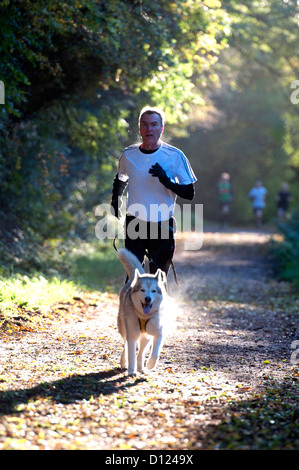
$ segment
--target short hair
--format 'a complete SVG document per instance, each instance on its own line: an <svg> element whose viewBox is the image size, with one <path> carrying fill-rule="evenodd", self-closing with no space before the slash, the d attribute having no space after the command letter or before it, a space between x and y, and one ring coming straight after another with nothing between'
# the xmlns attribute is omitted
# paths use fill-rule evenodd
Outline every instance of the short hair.
<svg viewBox="0 0 299 470"><path fill-rule="evenodd" d="M158 114L160 117L162 126L164 126L165 118L165 113L160 109L157 107L147 106L141 109L139 116L138 123L139 127L140 125L141 117L145 114Z"/></svg>

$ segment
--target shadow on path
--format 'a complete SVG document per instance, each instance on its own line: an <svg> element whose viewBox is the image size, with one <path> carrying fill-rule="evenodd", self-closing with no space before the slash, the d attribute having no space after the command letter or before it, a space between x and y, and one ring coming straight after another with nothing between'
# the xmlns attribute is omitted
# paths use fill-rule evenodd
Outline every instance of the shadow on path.
<svg viewBox="0 0 299 470"><path fill-rule="evenodd" d="M46 399L56 403L67 404L83 400L88 400L92 397L96 397L100 395L109 395L126 389L146 380L145 378L131 378L123 375L123 370L119 368L116 368L102 372L79 375L74 375L52 382L44 382L32 388L12 390L0 392L0 416L17 412L17 406L21 404L25 404L34 399Z"/></svg>

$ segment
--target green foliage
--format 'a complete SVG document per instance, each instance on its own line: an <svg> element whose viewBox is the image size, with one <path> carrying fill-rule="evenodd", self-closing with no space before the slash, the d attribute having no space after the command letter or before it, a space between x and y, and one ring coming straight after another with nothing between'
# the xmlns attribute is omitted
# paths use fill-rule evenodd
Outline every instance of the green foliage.
<svg viewBox="0 0 299 470"><path fill-rule="evenodd" d="M299 139L298 135L299 117L298 112L296 116L294 113L285 113L284 117L285 123L285 127L286 131L285 135L283 148L289 158L289 164L292 169L296 174L297 180L299 175ZM299 104L293 106L298 108Z"/></svg>
<svg viewBox="0 0 299 470"><path fill-rule="evenodd" d="M28 249L33 252L45 239L92 236L94 225L94 207L108 197L120 152L126 141L129 123L137 121L138 108L147 102L162 104L172 122L185 117L190 103L194 99L192 82L194 74L207 74L224 44L227 19L218 1L155 1L113 0L108 2L88 0L65 2L61 0L36 2L32 0L18 1L0 1L1 48L0 79L5 83L5 104L0 107L0 208L2 243L1 256L4 263L28 264Z"/></svg>
<svg viewBox="0 0 299 470"><path fill-rule="evenodd" d="M290 80L298 78L296 6L294 2L250 2L206 0L202 2L177 0L172 2L154 1L114 0L109 2L86 0L65 3L59 0L53 2L13 1L0 1L1 45L0 78L5 83L6 103L0 107L0 177L1 257L4 264L30 265L35 259L28 252L34 253L48 239L93 238L95 222L94 207L110 197L111 185L121 148L136 138L136 122L139 108L148 103L162 106L166 112L169 135L175 135L179 125L182 130L192 112L196 115L189 132L188 140L172 142L185 150L199 179L196 202L204 203L205 218L216 220L219 212L216 184L221 171L230 171L235 195L230 216L231 222L246 223L252 220L252 210L247 195L256 178L261 178L268 190L265 218L270 221L275 214L275 197L282 181L288 181L295 205L299 199L297 179L297 123L296 106L290 103Z"/></svg>
<svg viewBox="0 0 299 470"><path fill-rule="evenodd" d="M289 221L279 224L279 230L285 240L278 242L273 242L271 249L272 254L277 267L279 277L284 280L291 281L299 290L299 266L298 262L299 256L299 211L297 210L292 215Z"/></svg>
<svg viewBox="0 0 299 470"><path fill-rule="evenodd" d="M285 127L285 144L282 148L289 158L289 164L296 173L297 179L299 164L297 152L298 144L298 105L291 102L291 95L294 90L291 87L292 82L299 78L299 66L297 54L298 32L298 4L294 1L269 0L262 2L252 2L248 0L242 2L234 1L223 1L223 6L231 17L233 25L229 43L246 60L239 76L239 84L249 80L252 70L247 64L255 63L256 67L261 68L268 74L270 86L275 86L278 93L284 97L284 102L281 106L281 117L284 121ZM272 94L274 100L276 92Z"/></svg>
<svg viewBox="0 0 299 470"><path fill-rule="evenodd" d="M39 242L49 237L63 237L71 234L79 236L88 229L89 214L110 187L107 177L115 167L116 152L119 148L119 142L123 137L126 130L126 124L123 118L124 114L119 105L114 101L98 109L84 109L84 103L78 103L76 109L72 103L56 102L44 111L40 111L37 116L16 124L13 131L8 133L3 152L0 201L3 214L1 228L7 242L11 243L16 239L22 243L23 237L30 239L31 245L34 241Z"/></svg>
<svg viewBox="0 0 299 470"><path fill-rule="evenodd" d="M229 20L224 11L220 9L221 3L217 1L206 1L202 3L191 1L184 4L180 1L170 5L176 13L177 34L173 35L170 43L166 44L163 61L149 78L143 83L142 90L156 103L162 106L166 113L168 124L175 124L178 120L183 121L187 119L191 104L198 104L202 102L196 92L195 83L200 84L209 76L208 80L212 81L211 66L217 62L219 53L226 44L226 36L229 32ZM180 9L176 8L180 2Z"/></svg>
<svg viewBox="0 0 299 470"><path fill-rule="evenodd" d="M247 223L253 220L252 209L248 194L257 179L261 179L268 192L265 214L266 221L276 216L276 195L281 187L281 182L288 178L287 155L282 149L284 133L284 124L280 113L283 102L283 98L276 89L269 84L266 77L256 73L252 84L241 91L227 89L224 95L216 93L212 96L214 109L217 110L216 120L209 125L209 115L202 123L198 123L187 139L176 140L175 144L179 147L183 148L191 160L195 172L198 176L201 185L196 201L204 204L204 217L210 220L218 220L220 208L216 185L221 173L225 171L230 172L234 198L231 205L230 221L234 223ZM295 196L295 188L290 190Z"/></svg>
<svg viewBox="0 0 299 470"><path fill-rule="evenodd" d="M7 112L18 114L24 109L29 110L35 109L54 97L62 96L80 91L86 86L95 83L105 89L113 86L119 89L134 92L138 86L141 90L146 80L154 78L156 71L171 68L179 60L183 66L189 64L189 70L180 72L184 78L195 70L208 69L221 48L220 44L224 36L225 17L219 8L221 3L208 1L202 2L177 0L173 2L146 0L142 2L114 0L108 2L87 0L64 3L60 0L52 2L27 0L2 2L1 21L3 59L0 66L0 74L6 84L7 102ZM167 76L165 80L171 82L173 78ZM180 101L184 100L182 88ZM175 111L176 105L171 108Z"/></svg>
<svg viewBox="0 0 299 470"><path fill-rule="evenodd" d="M218 78L215 82L208 84L206 106L194 107L191 114L194 120L189 124L187 137L175 141L175 145L184 149L190 160L199 180L196 201L204 204L204 217L209 220L219 220L219 204L216 185L221 173L225 171L230 173L234 194L229 217L230 223L245 224L253 222L252 206L247 193L254 186L256 179L261 179L268 192L264 220L270 223L276 215L276 196L283 181L288 181L293 198L291 207L295 208L299 201L298 168L298 106L291 103L291 82L299 76L297 52L297 34L298 28L296 20L297 8L296 2L267 1L263 2L240 1L223 1L223 7L229 15L231 33L228 39L228 47L222 51L218 62L213 69Z"/></svg>

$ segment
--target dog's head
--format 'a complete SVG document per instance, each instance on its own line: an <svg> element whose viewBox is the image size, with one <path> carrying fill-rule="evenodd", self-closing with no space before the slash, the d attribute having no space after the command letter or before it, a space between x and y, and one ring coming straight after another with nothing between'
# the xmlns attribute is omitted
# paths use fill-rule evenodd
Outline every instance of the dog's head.
<svg viewBox="0 0 299 470"><path fill-rule="evenodd" d="M142 274L136 269L131 285L132 293L132 300L135 307L139 312L145 315L150 315L154 313L158 310L161 303L163 294L165 291L166 276L164 272L158 269L155 275L147 274Z"/></svg>

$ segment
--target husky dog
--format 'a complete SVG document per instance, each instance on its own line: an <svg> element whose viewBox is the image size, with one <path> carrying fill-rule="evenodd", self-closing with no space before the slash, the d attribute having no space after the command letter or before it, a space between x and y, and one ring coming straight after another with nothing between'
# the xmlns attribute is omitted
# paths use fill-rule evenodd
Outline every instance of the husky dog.
<svg viewBox="0 0 299 470"><path fill-rule="evenodd" d="M127 368L127 354L128 356L128 374L133 376L136 372L136 348L139 347L137 359L137 368L138 372L144 373L148 370L154 369L157 364L166 334L166 328L168 332L173 329L175 321L175 305L173 300L167 295L166 288L166 276L164 272L158 269L155 275L145 273L141 264L134 254L125 249L120 249L118 253L118 258L123 265L127 273L129 279L120 292L120 300L118 316L118 329L125 342L123 352L121 358L121 368ZM152 338L153 336L153 342L151 355L145 369L145 353L150 345Z"/></svg>

